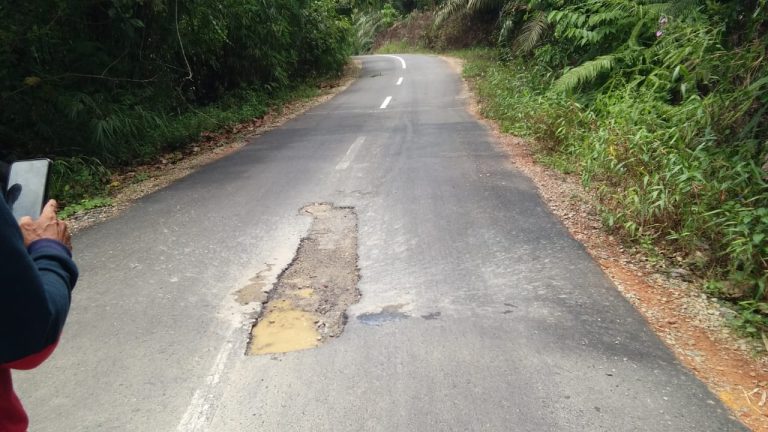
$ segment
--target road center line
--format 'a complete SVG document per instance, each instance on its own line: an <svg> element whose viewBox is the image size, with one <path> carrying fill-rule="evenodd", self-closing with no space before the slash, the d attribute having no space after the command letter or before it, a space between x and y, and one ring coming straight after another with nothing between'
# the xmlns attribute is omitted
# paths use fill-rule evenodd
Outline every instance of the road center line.
<svg viewBox="0 0 768 432"><path fill-rule="evenodd" d="M402 66L402 69L406 69L406 64L405 60L401 57L393 55L381 55L387 57L394 58L400 61Z"/></svg>
<svg viewBox="0 0 768 432"><path fill-rule="evenodd" d="M398 86L402 84L404 78L402 77L400 77L397 82L396 85L398 85Z"/></svg>
<svg viewBox="0 0 768 432"><path fill-rule="evenodd" d="M383 103L381 104L380 109L385 109L388 105L390 102L392 98L392 96L387 96Z"/></svg>
<svg viewBox="0 0 768 432"><path fill-rule="evenodd" d="M359 136L353 143L350 147L342 160L336 165L336 170L342 170L346 169L354 158L361 145L363 144L366 138L365 136Z"/></svg>

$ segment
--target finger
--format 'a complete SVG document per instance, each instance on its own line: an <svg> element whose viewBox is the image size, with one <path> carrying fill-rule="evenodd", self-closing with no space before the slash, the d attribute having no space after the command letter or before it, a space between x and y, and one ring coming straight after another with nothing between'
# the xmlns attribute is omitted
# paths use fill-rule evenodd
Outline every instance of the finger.
<svg viewBox="0 0 768 432"><path fill-rule="evenodd" d="M71 235L68 229L68 225L67 224L63 222L59 222L58 225L59 230L62 241L70 250L71 252L72 248L71 239Z"/></svg>
<svg viewBox="0 0 768 432"><path fill-rule="evenodd" d="M19 221L19 225L22 226L27 225L33 222L32 218L28 216L23 216Z"/></svg>
<svg viewBox="0 0 768 432"><path fill-rule="evenodd" d="M73 249L71 238L71 236L69 235L67 235L65 243L64 243L66 246L70 251L70 253Z"/></svg>
<svg viewBox="0 0 768 432"><path fill-rule="evenodd" d="M47 202L42 211L40 218L49 218L56 219L56 212L58 208L58 203L52 199Z"/></svg>

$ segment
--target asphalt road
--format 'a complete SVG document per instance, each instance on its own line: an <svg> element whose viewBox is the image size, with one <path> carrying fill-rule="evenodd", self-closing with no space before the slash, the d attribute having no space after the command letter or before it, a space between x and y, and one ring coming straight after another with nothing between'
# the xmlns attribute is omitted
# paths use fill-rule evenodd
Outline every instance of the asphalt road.
<svg viewBox="0 0 768 432"><path fill-rule="evenodd" d="M122 216L82 232L73 241L82 276L75 293L72 311L57 353L40 370L15 374L18 390L30 413L33 431L741 431L710 391L682 367L540 200L532 183L507 162L484 128L465 111L459 77L437 56L364 57L361 77L342 94L276 130L255 139L243 149L138 202ZM272 281L290 262L312 219L298 211L313 201L353 207L358 216L361 301L350 308L348 325L341 337L316 349L273 356L244 356L253 308L236 304L233 294L259 272ZM357 317L395 306L407 316L372 324Z"/></svg>

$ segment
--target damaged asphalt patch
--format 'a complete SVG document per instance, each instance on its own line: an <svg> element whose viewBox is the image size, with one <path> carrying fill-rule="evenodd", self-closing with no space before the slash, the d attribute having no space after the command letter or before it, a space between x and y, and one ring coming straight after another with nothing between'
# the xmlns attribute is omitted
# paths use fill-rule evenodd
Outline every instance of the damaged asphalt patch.
<svg viewBox="0 0 768 432"><path fill-rule="evenodd" d="M249 280L250 283L236 292L236 299L240 304L245 305L257 301L260 303L264 303L267 299L267 295L270 289L267 283L264 279L265 275L272 271L273 266L272 264L268 264L266 269L260 272L253 278Z"/></svg>
<svg viewBox="0 0 768 432"><path fill-rule="evenodd" d="M391 305L383 307L379 312L361 314L356 318L363 324L374 326L379 326L386 323L403 320L410 317L401 310L407 305L403 304L398 304L396 305Z"/></svg>
<svg viewBox="0 0 768 432"><path fill-rule="evenodd" d="M313 348L341 334L347 321L346 309L360 299L358 285L359 279L357 245L357 215L352 208L334 206L328 203L307 205L301 211L314 217L308 235L302 239L293 262L282 272L264 304L263 312L253 327L247 354L254 355L281 353ZM255 285L246 290L258 295L261 287L256 280Z"/></svg>

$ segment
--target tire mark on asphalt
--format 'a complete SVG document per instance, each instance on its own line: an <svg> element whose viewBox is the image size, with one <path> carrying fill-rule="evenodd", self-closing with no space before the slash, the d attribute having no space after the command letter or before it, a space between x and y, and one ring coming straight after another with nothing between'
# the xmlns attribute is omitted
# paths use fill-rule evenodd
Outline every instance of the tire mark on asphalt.
<svg viewBox="0 0 768 432"><path fill-rule="evenodd" d="M336 166L335 170L343 170L347 168L350 164L354 158L360 147L364 142L366 138L365 136L359 136L353 143L348 150L344 157Z"/></svg>

